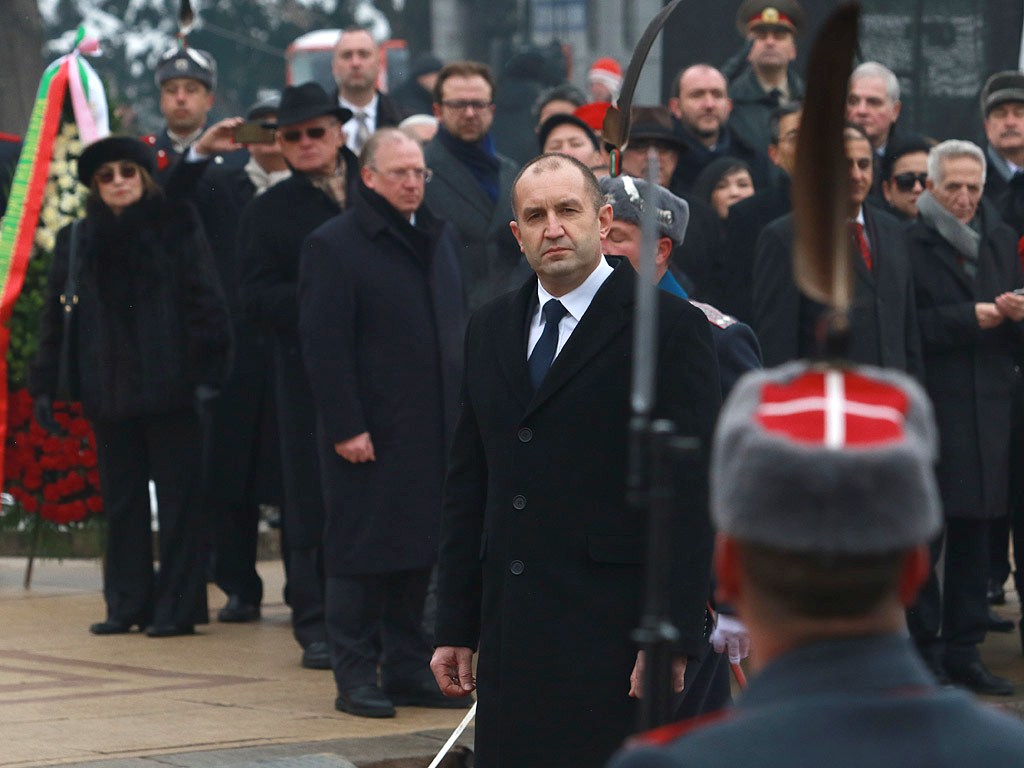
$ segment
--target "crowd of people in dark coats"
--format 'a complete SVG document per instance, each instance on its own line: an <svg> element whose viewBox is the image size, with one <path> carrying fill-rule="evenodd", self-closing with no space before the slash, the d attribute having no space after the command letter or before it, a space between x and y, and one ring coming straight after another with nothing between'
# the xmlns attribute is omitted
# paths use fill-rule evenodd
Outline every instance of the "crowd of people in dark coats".
<svg viewBox="0 0 1024 768"><path fill-rule="evenodd" d="M498 76L483 63L417 56L407 81L387 94L378 89L380 51L367 29L343 29L333 54L334 94L305 82L254 104L246 116L208 123L218 81L212 57L187 45L168 52L155 69L165 127L155 135L105 138L83 150L77 174L91 192L85 216L58 236L31 382L37 420L51 430L54 399L79 398L96 434L108 534L104 577L105 619L89 627L94 634L188 635L207 620L206 576L226 594L218 622L258 622L264 595L255 560L261 509L277 507L292 626L304 667L333 670L337 710L364 717L392 717L396 706L464 707L476 685L465 656L442 659L431 674L431 648L487 647L479 663L483 756L537 766L534 742L559 743L540 718L571 712L576 694L607 700L636 651L628 638L599 658L594 642L554 648L550 638L606 637L609 623L636 626L640 531L619 517L626 491L604 452L610 434L624 444L629 342L619 321L639 260L644 204L657 206L656 280L667 301L667 371L692 351L673 384L696 399L665 406L709 440L718 402L747 371L818 355L829 309L798 289L790 260L796 235L789 190L797 164L804 84L793 64L803 16L798 3L744 1L737 16L746 58L723 69L697 62L675 77L667 105L635 106L620 178L611 178L602 120L622 84L622 70L612 58L592 63L585 92L567 83L559 49L540 49L515 56ZM847 212L854 278L849 356L854 363L908 373L930 396L939 430L938 483L945 523L931 541L930 575L905 617L916 651L935 679L985 694L1010 695L1013 684L987 670L978 649L987 632L1015 629L989 606L1005 601L1009 539L1024 552L1024 401L1024 270L1024 73L1002 71L987 80L980 99L987 146L908 134L900 125L900 80L882 63L865 61L850 76L843 144L849 169ZM688 598L676 715L693 716L730 704L728 660L739 663L750 644L744 626L711 593L706 475L690 487ZM566 315L548 315L545 259L560 259L566 246L538 249L530 234L555 228L607 256L607 284L593 298L603 317ZM535 361L502 362L528 340L529 350L550 348L552 376L585 399L545 412L548 384L528 383ZM611 756L620 728L596 725L631 713L621 701L572 720L590 733L594 759ZM564 592L529 592L520 576L560 568ZM577 187L597 202L596 241L577 222ZM149 480L156 484L160 568L153 566ZM560 667L542 702L524 681ZM562 369L557 357L576 327L597 347L569 346ZM447 664L458 696L434 681ZM243 143L240 131L255 127L265 136ZM71 313L62 304L71 286L79 298ZM482 607L490 625L465 618ZM547 545L523 537L532 524ZM657 184L645 181L656 153ZM453 540L453 519L470 539ZM558 152L554 165L530 158Z"/></svg>

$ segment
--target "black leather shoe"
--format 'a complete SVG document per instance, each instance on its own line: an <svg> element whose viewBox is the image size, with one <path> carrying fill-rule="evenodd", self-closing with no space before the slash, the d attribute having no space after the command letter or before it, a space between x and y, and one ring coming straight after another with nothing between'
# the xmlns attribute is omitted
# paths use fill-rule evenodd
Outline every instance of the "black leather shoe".
<svg viewBox="0 0 1024 768"><path fill-rule="evenodd" d="M975 693L983 695L1006 696L1014 695L1014 687L1011 681L995 675L978 659L966 663L958 664L946 662L946 669L951 680L955 683L963 686Z"/></svg>
<svg viewBox="0 0 1024 768"><path fill-rule="evenodd" d="M990 579L988 583L987 598L990 605L1006 605L1006 594L1003 584L999 583L995 579Z"/></svg>
<svg viewBox="0 0 1024 768"><path fill-rule="evenodd" d="M226 605L217 613L217 621L227 623L243 623L256 621L260 619L261 615L259 606L255 604L243 602L239 596L235 595L230 595Z"/></svg>
<svg viewBox="0 0 1024 768"><path fill-rule="evenodd" d="M113 620L108 620L91 624L89 628L90 633L97 635L109 635L129 633L133 625L132 623Z"/></svg>
<svg viewBox="0 0 1024 768"><path fill-rule="evenodd" d="M373 718L390 718L396 715L394 704L389 697L375 685L368 685L354 688L340 693L336 699L335 706L337 710L358 716Z"/></svg>
<svg viewBox="0 0 1024 768"><path fill-rule="evenodd" d="M146 632L147 636L153 638L159 638L190 635L195 634L194 625L151 625Z"/></svg>
<svg viewBox="0 0 1024 768"><path fill-rule="evenodd" d="M987 630L992 632L1007 633L1014 631L1014 621L1004 618L994 611L990 609L988 612Z"/></svg>
<svg viewBox="0 0 1024 768"><path fill-rule="evenodd" d="M396 706L408 706L430 708L453 709L467 709L473 704L472 696L458 697L452 697L446 696L435 686L431 688L423 687L393 691L389 690L387 694Z"/></svg>
<svg viewBox="0 0 1024 768"><path fill-rule="evenodd" d="M313 641L303 650L301 664L305 668L309 669L326 670L331 669L329 648L326 641Z"/></svg>

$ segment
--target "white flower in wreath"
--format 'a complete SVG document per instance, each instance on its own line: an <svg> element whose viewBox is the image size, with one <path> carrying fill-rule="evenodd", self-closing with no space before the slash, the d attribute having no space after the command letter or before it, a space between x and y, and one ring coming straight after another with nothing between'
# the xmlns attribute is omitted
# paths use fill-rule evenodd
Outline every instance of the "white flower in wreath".
<svg viewBox="0 0 1024 768"><path fill-rule="evenodd" d="M55 237L51 231L40 227L36 232L35 237L35 242L38 247L45 251L51 251L55 246Z"/></svg>

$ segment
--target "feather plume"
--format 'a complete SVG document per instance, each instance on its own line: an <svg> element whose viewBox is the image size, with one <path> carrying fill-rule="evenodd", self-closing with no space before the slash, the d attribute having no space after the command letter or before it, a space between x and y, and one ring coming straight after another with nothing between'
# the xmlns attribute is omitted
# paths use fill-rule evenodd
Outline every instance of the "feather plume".
<svg viewBox="0 0 1024 768"><path fill-rule="evenodd" d="M848 2L838 7L824 22L812 46L807 66L808 78L798 138L792 193L795 229L794 274L797 284L806 295L831 307L838 331L846 328L846 317L852 298L853 275L847 222L849 214L849 175L844 136L847 88L856 48L860 3Z"/></svg>
<svg viewBox="0 0 1024 768"><path fill-rule="evenodd" d="M180 0L180 7L178 16L179 30L179 37L183 38L190 32L194 25L195 19L195 15L190 0Z"/></svg>

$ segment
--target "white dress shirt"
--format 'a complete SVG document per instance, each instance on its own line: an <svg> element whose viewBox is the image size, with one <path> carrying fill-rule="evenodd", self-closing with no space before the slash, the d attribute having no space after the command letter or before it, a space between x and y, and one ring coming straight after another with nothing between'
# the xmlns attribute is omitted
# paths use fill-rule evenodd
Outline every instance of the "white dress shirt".
<svg viewBox="0 0 1024 768"><path fill-rule="evenodd" d="M581 285L561 297L554 297L545 290L538 281L537 287L538 297L538 304L530 321L527 351L528 358L542 335L544 327L542 308L550 299L557 298L567 311L559 323L559 335L555 354L556 358L589 307L594 297L601 286L614 270L602 255L597 266Z"/></svg>
<svg viewBox="0 0 1024 768"><path fill-rule="evenodd" d="M377 123L377 115L379 96L375 93L371 101L362 107L356 106L339 95L339 105L352 111L354 115L358 110L366 114L365 122L369 136L375 132ZM358 156L362 147L356 144L360 122L353 116L350 120L343 124L348 148Z"/></svg>

